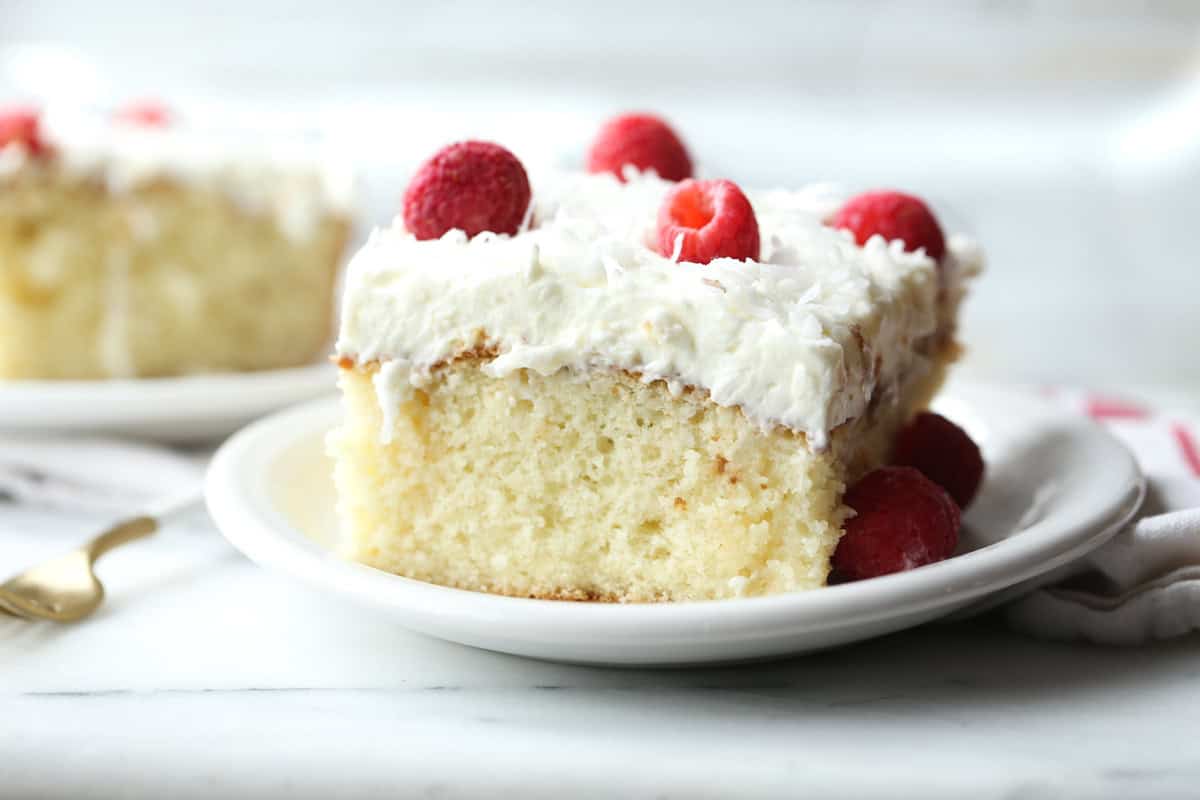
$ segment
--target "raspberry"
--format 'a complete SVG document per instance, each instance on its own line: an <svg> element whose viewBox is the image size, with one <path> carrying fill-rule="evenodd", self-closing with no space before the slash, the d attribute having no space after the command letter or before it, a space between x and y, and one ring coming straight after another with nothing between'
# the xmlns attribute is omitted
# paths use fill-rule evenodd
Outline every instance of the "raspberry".
<svg viewBox="0 0 1200 800"><path fill-rule="evenodd" d="M895 464L913 467L946 490L959 506L965 509L975 497L981 483L984 471L984 463L979 448L964 430L946 418L932 412L924 412L917 415L896 439L893 460Z"/></svg>
<svg viewBox="0 0 1200 800"><path fill-rule="evenodd" d="M10 109L0 109L0 148L16 143L21 143L33 157L49 154L50 148L41 138L39 128L39 116L37 111L29 108L14 108Z"/></svg>
<svg viewBox="0 0 1200 800"><path fill-rule="evenodd" d="M746 197L734 183L726 180L699 181L690 179L680 183L668 192L658 212L658 241L660 253L668 257L674 256L677 241L681 238L677 261L706 264L717 258L758 259L760 246L759 229L754 211Z"/></svg>
<svg viewBox="0 0 1200 800"><path fill-rule="evenodd" d="M465 141L446 146L421 166L407 187L403 200L403 218L406 228L419 239L436 239L452 229L461 229L470 237L486 230L501 234L516 234L524 219L531 200L530 183L521 162L508 150L494 143L478 141Z"/></svg>
<svg viewBox="0 0 1200 800"><path fill-rule="evenodd" d="M848 522L832 558L835 575L840 580L858 580L907 570L942 560L950 556L957 544L961 519L959 509L944 490L911 467L883 467L868 474L851 487L843 501L857 512Z"/></svg>
<svg viewBox="0 0 1200 800"><path fill-rule="evenodd" d="M631 113L613 118L602 126L588 154L587 171L593 173L610 172L623 181L622 167L628 163L642 170L653 169L662 179L678 181L692 177L692 163L685 146L667 123L654 115Z"/></svg>
<svg viewBox="0 0 1200 800"><path fill-rule="evenodd" d="M153 101L143 101L128 105L118 110L114 115L118 121L150 127L163 127L170 124L170 113L163 104Z"/></svg>
<svg viewBox="0 0 1200 800"><path fill-rule="evenodd" d="M850 230L860 246L876 233L889 241L903 240L906 250L915 251L922 248L930 258L940 261L945 251L944 235L936 219L924 202L914 196L892 191L876 191L859 195L851 199L838 211L830 222L832 227Z"/></svg>

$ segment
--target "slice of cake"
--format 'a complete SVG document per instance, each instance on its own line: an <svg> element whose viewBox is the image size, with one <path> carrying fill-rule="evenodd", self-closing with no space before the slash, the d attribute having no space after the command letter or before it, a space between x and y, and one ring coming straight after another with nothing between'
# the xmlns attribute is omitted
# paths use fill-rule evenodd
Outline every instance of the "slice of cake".
<svg viewBox="0 0 1200 800"><path fill-rule="evenodd" d="M744 194L729 181L669 182L648 174L558 176L534 183L532 213L523 213L531 192L514 157L494 145L468 143L447 148L424 167L408 190L403 222L377 232L350 263L338 344L345 422L331 437L345 555L383 570L452 587L539 598L617 601L701 600L786 592L823 586L849 509L842 503L847 484L886 461L896 431L932 397L956 353L955 320L964 278L978 268L978 254L968 240L954 236L935 257L877 234L856 243L866 221L846 218L844 231L826 223L854 207L822 188Z"/></svg>
<svg viewBox="0 0 1200 800"><path fill-rule="evenodd" d="M258 150L166 123L161 114L128 114L119 119L44 118L28 112L0 113L0 379L92 379L277 368L309 363L325 352L332 334L333 285L349 229L350 182L343 171L318 168L310 153Z"/></svg>

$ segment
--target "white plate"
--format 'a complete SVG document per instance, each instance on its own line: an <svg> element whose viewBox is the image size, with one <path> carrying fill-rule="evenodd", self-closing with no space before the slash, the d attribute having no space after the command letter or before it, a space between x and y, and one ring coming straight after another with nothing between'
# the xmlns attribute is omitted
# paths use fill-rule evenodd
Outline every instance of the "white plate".
<svg viewBox="0 0 1200 800"><path fill-rule="evenodd" d="M110 433L171 442L199 441L225 436L269 412L328 393L335 384L336 370L326 362L296 368L242 373L207 374L168 378L80 381L0 381L0 430Z"/></svg>
<svg viewBox="0 0 1200 800"><path fill-rule="evenodd" d="M327 399L276 414L238 433L217 452L206 482L210 514L227 538L250 558L332 594L350 598L393 617L398 625L437 637L497 651L569 662L621 665L676 665L748 660L811 651L887 633L989 602L990 598L1025 587L1105 541L1136 511L1144 492L1144 481L1130 453L1101 429L1011 390L959 385L937 404L979 438L989 464L984 488L968 514L959 555L944 562L897 575L806 592L762 598L671 604L613 604L561 602L504 597L436 586L342 561L330 551L336 532L333 492L322 439L340 415L336 399Z"/></svg>

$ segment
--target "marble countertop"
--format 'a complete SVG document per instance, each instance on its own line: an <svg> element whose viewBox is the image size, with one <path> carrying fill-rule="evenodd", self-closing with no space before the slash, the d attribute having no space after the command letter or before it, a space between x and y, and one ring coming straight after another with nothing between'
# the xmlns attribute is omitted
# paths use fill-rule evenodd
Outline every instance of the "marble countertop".
<svg viewBox="0 0 1200 800"><path fill-rule="evenodd" d="M259 570L233 551L200 514L102 560L99 570L110 594L98 616L73 628L0 617L0 796L23 797L619 797L854 797L993 798L1193 796L1200 777L1200 640L1195 637L1136 650L1028 641L988 620L927 627L856 646L785 662L716 669L643 672L569 667L484 652L425 638ZM99 518L11 506L0 506L0 529L21 531L23 546L4 553L22 561L65 548L88 534Z"/></svg>
<svg viewBox="0 0 1200 800"><path fill-rule="evenodd" d="M911 185L968 223L988 249L990 265L968 304L964 329L973 354L964 374L1133 392L1133 383L1169 383L1157 406L1200 411L1200 359L1186 357L1200 333L1195 190L1200 169L1194 34L1200 19L1186 3L1065 9L1050 3L1003 4L979 0L919 16L904 4L709 4L700 15L631 0L585 6L582 18L536 2L498 14L481 1L429 6L414 25L409 8L357 2L318 5L285 16L272 6L181 18L171 4L126 0L94 5L46 1L1 6L0 95L105 105L156 95L200 114L275 110L287 124L326 125L371 170L365 187L370 220L386 220L415 161L452 138L487 136L555 163L572 163L602 116L625 106L669 111L712 173L767 187L835 176L852 186ZM771 664L690 671L632 671L568 667L483 652L422 637L253 567L200 516L105 557L98 569L110 596L97 616L73 628L0 617L0 797L318 797L703 798L707 797L1134 798L1196 797L1200 787L1200 636L1132 650L1040 642L1017 636L990 619L929 626L852 647ZM95 515L55 513L0 502L0 576L82 541L105 521ZM263 25L271 29L270 64L263 62ZM462 25L472 13L488 15L489 25ZM738 25L753 25L753 35L729 36Z"/></svg>

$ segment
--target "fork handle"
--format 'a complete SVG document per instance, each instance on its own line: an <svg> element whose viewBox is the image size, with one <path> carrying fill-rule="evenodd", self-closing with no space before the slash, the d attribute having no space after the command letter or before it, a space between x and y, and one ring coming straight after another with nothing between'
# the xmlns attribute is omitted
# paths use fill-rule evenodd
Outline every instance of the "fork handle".
<svg viewBox="0 0 1200 800"><path fill-rule="evenodd" d="M156 531L159 526L158 521L152 516L138 516L121 521L92 540L85 546L90 559L94 561L109 551L125 543L148 536Z"/></svg>
<svg viewBox="0 0 1200 800"><path fill-rule="evenodd" d="M172 497L159 502L140 515L120 521L92 540L85 546L90 558L94 561L109 551L128 542L148 536L156 531L162 525L187 514L202 506L203 496L197 492L191 492L180 496Z"/></svg>

